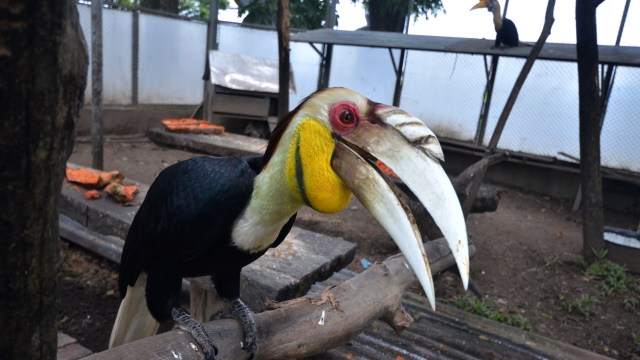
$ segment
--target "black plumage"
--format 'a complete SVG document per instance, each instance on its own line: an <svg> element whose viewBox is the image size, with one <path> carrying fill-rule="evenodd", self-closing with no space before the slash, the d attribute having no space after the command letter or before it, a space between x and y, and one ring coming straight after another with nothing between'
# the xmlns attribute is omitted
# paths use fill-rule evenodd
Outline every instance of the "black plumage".
<svg viewBox="0 0 640 360"><path fill-rule="evenodd" d="M507 46L508 47L514 47L519 45L519 37L517 29L513 21L512 21L503 17L502 22L502 27L496 31L495 47Z"/></svg>
<svg viewBox="0 0 640 360"><path fill-rule="evenodd" d="M265 251L250 253L242 251L231 244L231 227L249 201L253 190L253 180L262 169L262 157L239 158L235 157L217 157L203 156L180 162L163 170L151 186L131 226L124 246L120 272L119 289L122 296L126 295L127 285L132 287L143 270L147 273L146 300L151 313L159 322L171 320L171 309L179 306L182 277L212 276L219 295L231 299L238 298L241 268L263 255ZM291 228L295 219L295 214L287 223L272 246L277 246L285 237Z"/></svg>

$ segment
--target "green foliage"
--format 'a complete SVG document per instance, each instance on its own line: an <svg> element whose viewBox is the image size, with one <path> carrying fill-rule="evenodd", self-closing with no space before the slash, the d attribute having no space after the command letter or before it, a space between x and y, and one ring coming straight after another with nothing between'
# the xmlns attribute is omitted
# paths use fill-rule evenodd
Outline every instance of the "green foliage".
<svg viewBox="0 0 640 360"><path fill-rule="evenodd" d="M614 298L617 302L622 297L621 304L626 310L634 312L639 307L640 303L636 294L640 294L640 282L628 274L625 266L606 259L607 253L604 251L596 255L598 260L590 265L585 265L584 274L587 277L600 282L602 293L605 297L610 297L615 294L619 294L632 293L631 296L619 297ZM572 313L577 313L587 318L596 313L596 309L599 299L595 296L585 294L581 298L570 301L564 304L566 310Z"/></svg>
<svg viewBox="0 0 640 360"><path fill-rule="evenodd" d="M518 314L512 314L506 313L493 309L488 301L484 299L480 300L476 299L472 299L467 296L462 296L454 299L451 303L453 306L462 310L502 323L522 329L526 331L532 331L533 327L530 321L526 318Z"/></svg>
<svg viewBox="0 0 640 360"><path fill-rule="evenodd" d="M157 0L105 0L104 4L109 7L118 8L134 8L157 10L176 14L182 16L204 20L208 20L209 14L210 1L206 0L199 1L197 0L175 0L171 1ZM229 0L219 0L219 9L223 10L228 8L229 4Z"/></svg>
<svg viewBox="0 0 640 360"><path fill-rule="evenodd" d="M392 31L401 31L409 8L409 0L352 0L353 3L361 2L369 15L369 28L373 30ZM290 10L291 14L290 23L292 28L301 29L315 29L323 27L326 20L327 10L330 0L290 0ZM238 13L239 17L247 14L244 23L268 25L275 25L277 9L277 0L238 0ZM421 15L428 19L430 15L434 16L440 12L444 12L444 8L441 0L414 0L412 13L416 21Z"/></svg>
<svg viewBox="0 0 640 360"><path fill-rule="evenodd" d="M573 300L568 302L566 306L567 310L571 313L578 313L583 316L587 318L595 314L596 310L596 306L599 302L597 297L593 297L587 294L583 294L580 299Z"/></svg>
<svg viewBox="0 0 640 360"><path fill-rule="evenodd" d="M633 297L628 297L623 300L623 307L627 310L633 312L635 312L638 307L640 303L637 298Z"/></svg>
<svg viewBox="0 0 640 360"><path fill-rule="evenodd" d="M409 12L409 0L362 0L363 5L367 13L368 29L377 31L403 32L406 19ZM414 16L414 21L423 15L427 20L430 14L434 16L439 12L444 10L441 0L414 0L411 11ZM360 0L352 0L353 4Z"/></svg>
<svg viewBox="0 0 640 360"><path fill-rule="evenodd" d="M605 295L610 296L615 293L622 293L626 291L631 291L640 293L640 286L634 278L628 275L626 267L603 258L599 258L599 260L586 268L585 275L596 279L602 281L601 286Z"/></svg>
<svg viewBox="0 0 640 360"><path fill-rule="evenodd" d="M329 2L328 0L290 0L290 27L297 29L314 29L321 28L324 23ZM244 1L237 1L238 5L238 16L242 16L246 13L247 15L243 22L248 23L274 26L276 22L277 8L277 0L246 0Z"/></svg>
<svg viewBox="0 0 640 360"><path fill-rule="evenodd" d="M446 12L441 0L413 0L412 13L416 21L420 16L424 16L428 20L429 15L436 16L440 12ZM406 15L409 3L409 0L361 0L363 5L366 10L370 10L370 6L380 6L390 13L397 13L401 12ZM361 1L359 0L351 0L355 4Z"/></svg>
<svg viewBox="0 0 640 360"><path fill-rule="evenodd" d="M632 338L635 345L640 346L640 334L638 334L632 333Z"/></svg>

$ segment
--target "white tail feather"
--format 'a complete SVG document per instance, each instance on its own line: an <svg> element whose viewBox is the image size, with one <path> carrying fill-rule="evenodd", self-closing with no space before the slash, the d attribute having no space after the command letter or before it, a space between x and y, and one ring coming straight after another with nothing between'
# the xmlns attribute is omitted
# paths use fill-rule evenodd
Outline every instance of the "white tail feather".
<svg viewBox="0 0 640 360"><path fill-rule="evenodd" d="M145 290L147 277L146 273L142 273L138 278L134 286L128 286L126 294L120 305L119 309L112 331L109 344L109 349L114 347L157 334L159 324L150 313L147 307L145 295Z"/></svg>

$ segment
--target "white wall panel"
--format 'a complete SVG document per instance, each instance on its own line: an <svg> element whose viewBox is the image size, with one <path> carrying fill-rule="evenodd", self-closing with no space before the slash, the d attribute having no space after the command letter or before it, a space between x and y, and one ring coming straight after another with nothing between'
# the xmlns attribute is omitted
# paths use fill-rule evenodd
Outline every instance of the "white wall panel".
<svg viewBox="0 0 640 360"><path fill-rule="evenodd" d="M128 12L109 9L103 9L103 95L103 103L110 105L131 105L132 91L132 14ZM78 5L81 27L87 43L89 54L91 54L92 45L91 36L91 11L90 6ZM85 103L91 103L91 73L92 69L90 61L88 71L88 82L85 92Z"/></svg>
<svg viewBox="0 0 640 360"><path fill-rule="evenodd" d="M498 145L502 149L525 152L552 157L558 156L561 151L579 157L579 127L577 73L575 64L562 62L536 61L524 85L510 114ZM500 58L498 70L485 144L488 144L515 81L525 60ZM564 161L569 159L560 156Z"/></svg>
<svg viewBox="0 0 640 360"><path fill-rule="evenodd" d="M475 135L485 81L484 64L481 56L461 55L429 52L411 51L408 57L407 66L400 106L419 118L439 136L471 141Z"/></svg>
<svg viewBox="0 0 640 360"><path fill-rule="evenodd" d="M474 138L485 84L484 64L482 56L463 55L410 51L408 57L400 106L421 119L441 136L468 141ZM561 157L560 151L579 157L578 92L576 67L574 63L537 61L525 83L502 135L498 148L540 155ZM198 104L202 99L207 24L144 14L140 14L139 104ZM602 165L640 172L640 128L637 124L640 88L640 68L619 68L602 133ZM388 50L345 46L334 46L329 86L346 86L376 101L391 104L395 82L395 76ZM131 103L132 16L131 12L103 9L104 51L104 105L126 105ZM221 24L218 30L220 51L273 59L278 59L276 31ZM297 92L291 95L289 108L293 108L305 97L316 90L320 58L314 49L306 43L291 43L291 60ZM524 60L520 59L501 58L485 138L487 144ZM81 26L90 49L91 42L90 6L78 5ZM631 11L627 30L636 28L640 22L630 21L639 15ZM626 30L622 44L633 45L635 40ZM89 81L85 93L86 103L91 99L90 68ZM520 9L515 3L510 10L517 17ZM556 8L556 18L560 17L564 7ZM604 41L611 42L611 35L605 32ZM432 24L435 28L440 20L440 16ZM467 9L463 16L470 16Z"/></svg>
<svg viewBox="0 0 640 360"><path fill-rule="evenodd" d="M203 85L202 78L205 66L206 26L201 23L181 20L146 14L140 14L140 23L139 42L140 46L139 61L139 104L199 104L203 98Z"/></svg>

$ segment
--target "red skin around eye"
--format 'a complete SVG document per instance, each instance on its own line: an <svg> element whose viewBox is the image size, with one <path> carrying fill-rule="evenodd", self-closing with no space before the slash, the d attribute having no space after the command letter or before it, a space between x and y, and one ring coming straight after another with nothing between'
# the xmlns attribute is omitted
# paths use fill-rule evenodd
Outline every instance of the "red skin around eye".
<svg viewBox="0 0 640 360"><path fill-rule="evenodd" d="M341 135L347 135L351 133L357 126L360 121L360 115L358 110L354 103L347 102L340 102L333 105L329 110L329 118L334 130L336 134ZM347 112L351 114L352 120L348 122L344 122L345 116L344 116Z"/></svg>

